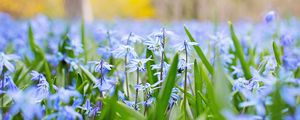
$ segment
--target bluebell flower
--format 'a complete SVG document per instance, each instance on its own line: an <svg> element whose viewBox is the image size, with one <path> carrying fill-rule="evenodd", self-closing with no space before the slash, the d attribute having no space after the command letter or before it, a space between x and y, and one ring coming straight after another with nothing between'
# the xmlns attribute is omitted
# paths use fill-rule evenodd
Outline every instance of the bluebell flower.
<svg viewBox="0 0 300 120"><path fill-rule="evenodd" d="M179 42L179 43L175 45L175 49L179 51L177 52L181 52L185 50L186 47L187 50L189 55L190 52L189 51L191 50L191 46L194 46L199 44L196 42L189 42L186 40L182 41L184 42Z"/></svg>
<svg viewBox="0 0 300 120"><path fill-rule="evenodd" d="M83 118L81 114L77 112L76 111L73 107L67 106L63 106L59 108L57 112L51 114L46 117L47 120L55 119L60 120L77 120L75 119L83 120Z"/></svg>
<svg viewBox="0 0 300 120"><path fill-rule="evenodd" d="M32 71L31 74L32 76L32 80L39 82L38 83L36 87L36 92L35 94L38 102L42 101L44 98L48 97L48 96L50 93L49 88L49 84L43 74L41 74L36 71Z"/></svg>
<svg viewBox="0 0 300 120"><path fill-rule="evenodd" d="M300 118L300 106L296 106L296 110L295 110L294 114L285 116L284 119L287 120L299 120Z"/></svg>
<svg viewBox="0 0 300 120"><path fill-rule="evenodd" d="M97 62L95 61L94 63L96 64L95 71L96 72L102 73L104 69L105 70L112 70L110 69L114 66L112 65L111 65L108 63L102 60L101 60Z"/></svg>
<svg viewBox="0 0 300 120"><path fill-rule="evenodd" d="M250 80L250 81L245 79L243 76L242 78L238 78L236 81L235 79L232 90L235 91L241 91L245 89L248 90L252 91L253 90L257 89L259 87L259 83L258 82L254 80Z"/></svg>
<svg viewBox="0 0 300 120"><path fill-rule="evenodd" d="M124 58L127 54L128 58L135 58L137 57L137 53L135 51L133 47L126 45L120 45L118 48L112 51L113 55L117 58Z"/></svg>
<svg viewBox="0 0 300 120"><path fill-rule="evenodd" d="M281 94L282 98L288 105L292 106L296 106L297 102L297 101L296 97L300 95L300 88L299 88L284 86L281 90Z"/></svg>
<svg viewBox="0 0 300 120"><path fill-rule="evenodd" d="M180 59L179 63L178 64L178 72L180 73L186 69L187 66L187 69L190 69L193 64L194 63L187 63L186 65L186 60L184 59Z"/></svg>
<svg viewBox="0 0 300 120"><path fill-rule="evenodd" d="M298 52L290 51L285 51L283 57L282 55L283 66L288 70L294 70L298 67L300 66L300 54Z"/></svg>
<svg viewBox="0 0 300 120"><path fill-rule="evenodd" d="M13 99L13 103L8 112L8 115L13 116L20 112L24 119L31 120L35 118L40 119L41 119L43 115L42 110L42 106L38 103L36 102L36 98L34 95L35 90L30 88L24 91L10 91L7 93L9 97L10 97Z"/></svg>
<svg viewBox="0 0 300 120"><path fill-rule="evenodd" d="M80 93L78 91L74 90L67 89L63 88L54 88L58 91L56 93L48 97L50 98L48 100L56 101L58 98L58 100L63 102L65 103L69 103L70 99L73 97L80 98L82 97ZM51 104L50 105L51 107Z"/></svg>
<svg viewBox="0 0 300 120"><path fill-rule="evenodd" d="M280 40L281 45L286 47L287 46L293 45L294 39L291 35L287 34L283 34L285 35L281 35Z"/></svg>
<svg viewBox="0 0 300 120"><path fill-rule="evenodd" d="M180 96L178 95L179 91L177 88L173 88L172 90L171 97L169 101L169 108L172 108L175 103L179 100L180 100Z"/></svg>
<svg viewBox="0 0 300 120"><path fill-rule="evenodd" d="M117 81L116 81L112 79L110 79L103 77L105 79L102 79L102 82L99 78L97 81L97 82L94 87L95 89L96 87L100 90L98 91L107 91L113 88Z"/></svg>
<svg viewBox="0 0 300 120"><path fill-rule="evenodd" d="M101 55L101 58L105 59L109 59L109 58L113 53L111 50L111 48L106 46L103 46L97 49L97 53Z"/></svg>
<svg viewBox="0 0 300 120"><path fill-rule="evenodd" d="M150 58L143 59L134 59L130 60L130 61L128 65L125 67L129 68L128 72L132 72L137 70L142 71L146 70L145 69L145 64L146 62L152 60L150 59L152 56L148 57Z"/></svg>
<svg viewBox="0 0 300 120"><path fill-rule="evenodd" d="M254 106L256 110L256 113L260 116L265 116L266 114L266 106L271 104L271 101L269 96L267 95L271 93L271 89L269 88L264 87L259 90L256 91L258 92L252 92L248 90L245 89L241 90L241 92L246 99L246 101L240 103L239 106L242 107Z"/></svg>
<svg viewBox="0 0 300 120"><path fill-rule="evenodd" d="M70 39L68 46L65 46L65 49L69 50L73 50L75 55L78 55L83 52L83 46L79 37L80 36L76 36L73 38L70 37L71 41Z"/></svg>
<svg viewBox="0 0 300 120"><path fill-rule="evenodd" d="M150 34L147 38L148 39L145 39L143 43L145 44L143 45L146 45L148 49L154 51L156 53L162 53L160 52L164 51L164 41L165 43L164 39L170 38L176 35L172 32L170 31L166 31L164 28L159 32L154 32Z"/></svg>
<svg viewBox="0 0 300 120"><path fill-rule="evenodd" d="M238 66L232 66L230 67L234 70L231 72L231 75L237 75L237 77L242 77L243 76L243 72L241 66L240 65Z"/></svg>
<svg viewBox="0 0 300 120"><path fill-rule="evenodd" d="M14 72L15 68L14 66L10 61L19 59L19 58L18 56L13 54L7 55L1 52L0 53L0 72L1 74L4 68L5 67L8 71L13 72Z"/></svg>
<svg viewBox="0 0 300 120"><path fill-rule="evenodd" d="M228 110L223 110L222 113L226 118L226 119L231 120L259 120L264 119L260 116L255 115L243 114L235 115L235 114Z"/></svg>
<svg viewBox="0 0 300 120"><path fill-rule="evenodd" d="M265 21L266 23L270 23L274 21L276 19L276 15L275 11L269 11L265 16Z"/></svg>
<svg viewBox="0 0 300 120"><path fill-rule="evenodd" d="M161 72L159 71L161 68L161 64L159 63L157 64L151 65L151 69L154 70L158 70L158 72L154 73L155 76L159 76L160 77ZM165 78L168 73L168 72L170 65L164 61L163 66L164 71L163 72L163 76L161 77Z"/></svg>
<svg viewBox="0 0 300 120"><path fill-rule="evenodd" d="M18 91L19 90L17 86L15 84L13 80L10 76L6 75L4 75L4 80L0 80L0 86L1 84L0 88L1 90L0 94L5 93L11 91L11 92L14 91ZM2 85L4 81L4 86L2 86Z"/></svg>
<svg viewBox="0 0 300 120"><path fill-rule="evenodd" d="M129 43L127 45L131 43L140 43L145 40L144 39L144 38L140 36L133 33L131 33L127 36L122 37L122 41L126 42L124 43Z"/></svg>

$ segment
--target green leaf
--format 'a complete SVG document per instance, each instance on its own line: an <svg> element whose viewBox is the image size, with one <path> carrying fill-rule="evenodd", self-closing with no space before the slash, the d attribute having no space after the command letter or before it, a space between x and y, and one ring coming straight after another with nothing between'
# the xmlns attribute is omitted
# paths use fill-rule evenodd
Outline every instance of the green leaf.
<svg viewBox="0 0 300 120"><path fill-rule="evenodd" d="M282 64L281 58L281 54L280 50L277 45L275 41L274 40L272 46L273 44L273 50L277 64L280 65Z"/></svg>
<svg viewBox="0 0 300 120"><path fill-rule="evenodd" d="M198 94L197 93L200 92L201 94L202 90L203 78L202 72L199 71L199 69L196 59L194 62L194 78L195 92L193 93L196 93L196 102L195 110L196 112L196 116L199 116L202 111L203 106L202 105L202 99L200 95Z"/></svg>
<svg viewBox="0 0 300 120"><path fill-rule="evenodd" d="M88 59L87 45L85 35L85 23L83 19L82 18L81 27L81 38L82 46L84 51L83 55L84 53L84 57L85 59L84 60L86 64Z"/></svg>
<svg viewBox="0 0 300 120"><path fill-rule="evenodd" d="M35 61L39 61L46 58L45 57L45 56L42 49L37 45L36 45L34 37L34 33L33 33L31 25L29 25L28 30L28 36L29 44L31 49L34 54L35 58Z"/></svg>
<svg viewBox="0 0 300 120"><path fill-rule="evenodd" d="M178 54L176 54L173 59L173 61L171 65L167 76L159 93L156 104L155 109L155 113L153 118L152 119L156 120L160 120L165 119L165 112L166 112L170 97L171 97L171 93L173 88L175 85L177 72L178 58Z"/></svg>
<svg viewBox="0 0 300 120"><path fill-rule="evenodd" d="M214 87L214 96L212 100L215 108L214 108L216 116L219 119L223 119L222 112L224 110L231 110L230 96L230 89L229 84L230 86L229 80L228 80L225 72L223 68L219 53L217 51L216 55L215 68L214 66L215 72L213 76Z"/></svg>
<svg viewBox="0 0 300 120"><path fill-rule="evenodd" d="M89 79L90 80L94 83L96 84L97 82L97 80L93 74L91 73L81 65L79 65L80 68L83 72Z"/></svg>
<svg viewBox="0 0 300 120"><path fill-rule="evenodd" d="M243 71L246 79L249 80L253 77L252 76L250 69L250 66L249 66L247 61L246 61L242 47L234 31L233 25L232 22L229 21L228 23L230 28L231 36L232 39L235 47L236 53L236 54L238 57L242 66Z"/></svg>
<svg viewBox="0 0 300 120"><path fill-rule="evenodd" d="M272 103L274 103L271 106L271 119L283 119L283 112L282 114L283 110L287 107L285 106L284 105L284 101L283 101L281 96L280 95L280 89L281 87L280 82L278 82L275 84L276 88L274 92L273 92L271 96L273 101Z"/></svg>
<svg viewBox="0 0 300 120"><path fill-rule="evenodd" d="M115 108L116 112L117 112L122 116L129 117L127 118L138 120L144 120L146 119L143 115L131 108L130 108L126 105L125 104L120 102L116 102Z"/></svg>
<svg viewBox="0 0 300 120"><path fill-rule="evenodd" d="M212 66L209 62L207 58L205 56L202 50L199 46L193 45L195 46L193 46L196 52L200 58L201 60L204 64L207 70L208 70L210 74L213 74L213 70L214 71ZM195 40L186 26L184 26L185 31L191 42L196 42L196 40Z"/></svg>
<svg viewBox="0 0 300 120"><path fill-rule="evenodd" d="M151 84L153 84L157 82L158 80L157 76L153 75L156 73L156 70L152 70L151 68L152 67L150 66L155 64L154 60L151 60L146 63L146 67L148 78L148 82ZM146 58L150 58L148 57L152 56L151 59L154 59L154 55L152 51L148 49L146 51Z"/></svg>
<svg viewBox="0 0 300 120"><path fill-rule="evenodd" d="M51 76L51 71L48 64L47 60L45 58L44 63L44 67L45 75L49 84L50 89L51 93L54 93L55 91L53 87L53 82Z"/></svg>

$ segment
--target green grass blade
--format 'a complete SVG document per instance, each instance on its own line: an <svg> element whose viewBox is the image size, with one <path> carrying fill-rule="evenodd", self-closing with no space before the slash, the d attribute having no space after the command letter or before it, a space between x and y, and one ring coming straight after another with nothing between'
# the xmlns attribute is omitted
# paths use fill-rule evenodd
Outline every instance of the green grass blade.
<svg viewBox="0 0 300 120"><path fill-rule="evenodd" d="M128 107L128 106L123 103L119 102L117 102L115 108L116 106L116 110L121 116L125 116L131 119L141 120L145 120L146 118L141 114L133 109Z"/></svg>
<svg viewBox="0 0 300 120"><path fill-rule="evenodd" d="M85 23L83 19L82 18L81 26L80 31L81 29L81 38L82 46L84 51L83 55L84 53L84 57L85 59L84 60L86 64L88 59L87 44L86 46L87 42L86 44L85 30Z"/></svg>
<svg viewBox="0 0 300 120"><path fill-rule="evenodd" d="M146 68L148 77L148 82L151 84L153 84L158 81L157 75L156 77L154 74L155 72L156 74L156 70L151 70L151 65L154 65L155 64L154 60L151 60L152 61L148 61L146 64ZM154 55L152 51L148 49L146 51L146 58L149 58L151 56L153 57L150 59L153 59Z"/></svg>
<svg viewBox="0 0 300 120"><path fill-rule="evenodd" d="M253 77L252 76L250 69L250 66L249 66L247 61L246 61L242 47L234 31L233 25L232 22L229 21L228 23L230 28L231 36L232 39L236 50L236 54L238 57L242 66L243 71L246 79L249 80Z"/></svg>
<svg viewBox="0 0 300 120"><path fill-rule="evenodd" d="M205 56L203 52L200 47L195 45L196 46L193 46L196 52L197 53L201 60L204 64L206 68L209 72L211 74L213 74L213 70L214 71L212 66L209 62L207 58ZM191 42L196 42L195 40L186 26L184 26L185 31Z"/></svg>
<svg viewBox="0 0 300 120"><path fill-rule="evenodd" d="M81 65L79 66L80 68L83 72L92 82L96 84L97 82L97 78L96 80L95 76L82 66Z"/></svg>
<svg viewBox="0 0 300 120"><path fill-rule="evenodd" d="M202 85L203 81L202 78L202 74L200 73L203 73L199 71L199 69L196 59L194 62L194 78L195 92L193 93L196 93L196 103L195 109L196 113L196 116L199 116L202 111L202 100L200 95L198 94L197 93L200 92L201 94L202 90Z"/></svg>
<svg viewBox="0 0 300 120"><path fill-rule="evenodd" d="M39 61L46 58L45 57L45 56L42 49L37 45L36 45L34 37L34 35L31 25L29 25L28 30L28 36L29 44L31 49L34 54L35 58L35 61Z"/></svg>
<svg viewBox="0 0 300 120"><path fill-rule="evenodd" d="M47 60L45 58L44 63L44 69L45 75L49 84L49 86L51 93L54 93L55 91L53 87L53 81L51 77L51 71L48 64Z"/></svg>
<svg viewBox="0 0 300 120"><path fill-rule="evenodd" d="M176 54L173 59L173 61L171 65L167 76L159 93L156 104L155 115L154 119L156 120L160 120L164 119L166 110L169 102L170 97L172 90L175 85L177 72L178 58L178 54Z"/></svg>
<svg viewBox="0 0 300 120"><path fill-rule="evenodd" d="M273 50L277 64L280 65L282 64L281 58L281 54L280 50L277 45L275 41L274 40L272 46L273 44Z"/></svg>

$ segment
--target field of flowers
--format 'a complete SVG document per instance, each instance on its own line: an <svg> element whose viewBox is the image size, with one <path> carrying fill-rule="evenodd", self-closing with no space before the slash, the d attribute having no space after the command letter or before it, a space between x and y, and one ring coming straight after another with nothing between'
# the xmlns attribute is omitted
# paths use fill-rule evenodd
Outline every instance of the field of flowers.
<svg viewBox="0 0 300 120"><path fill-rule="evenodd" d="M300 40L300 21L295 18L281 19L274 11L267 13L260 23L247 22L243 21L225 23L188 21L184 22L173 22L165 24L155 21L133 21L123 20L111 22L101 21L91 23L79 22L69 22L61 20L53 20L43 16L38 16L30 20L15 20L5 13L0 13L0 102L1 108L0 115L2 119L7 120L14 119L18 120L49 119L69 120L82 119L99 119L110 120L115 119L162 120L166 119L175 120L189 119L238 120L261 120L276 119L299 120L300 116Z"/></svg>

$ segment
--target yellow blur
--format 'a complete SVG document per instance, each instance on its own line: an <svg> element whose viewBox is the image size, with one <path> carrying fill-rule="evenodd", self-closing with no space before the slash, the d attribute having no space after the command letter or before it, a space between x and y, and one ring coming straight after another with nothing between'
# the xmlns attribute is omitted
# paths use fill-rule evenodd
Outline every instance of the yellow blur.
<svg viewBox="0 0 300 120"><path fill-rule="evenodd" d="M89 1L93 16L96 18L108 19L112 19L117 17L139 19L151 18L155 15L154 9L149 0L91 0ZM64 17L68 16L68 12L66 7L71 6L66 4L65 0L0 0L0 11L8 13L15 17L20 18L27 18L32 17L38 14L45 14L51 17ZM74 7L73 10L78 11L78 7ZM76 1L82 1L78 0Z"/></svg>

